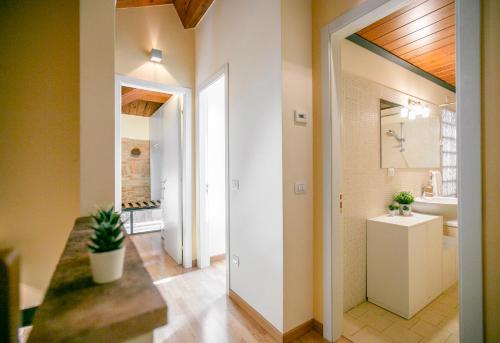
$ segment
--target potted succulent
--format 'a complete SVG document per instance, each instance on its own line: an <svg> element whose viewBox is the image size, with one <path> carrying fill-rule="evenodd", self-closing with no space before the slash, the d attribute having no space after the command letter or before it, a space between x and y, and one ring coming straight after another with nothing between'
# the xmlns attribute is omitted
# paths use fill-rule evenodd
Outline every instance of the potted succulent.
<svg viewBox="0 0 500 343"><path fill-rule="evenodd" d="M123 243L125 238L123 231L124 224L118 212L114 211L114 206L107 209L98 209L96 213L92 216L92 223L90 227L93 230L87 245L89 252L92 273L94 282L99 283L105 283L114 281L122 277L125 251L125 247Z"/></svg>
<svg viewBox="0 0 500 343"><path fill-rule="evenodd" d="M403 191L398 193L394 196L394 201L398 203L399 204L400 212L403 216L410 216L411 214L411 205L414 201L414 197L413 196L410 192Z"/></svg>
<svg viewBox="0 0 500 343"><path fill-rule="evenodd" d="M388 206L389 211L389 215L392 216L396 216L398 214L399 210L399 205L397 203L393 203Z"/></svg>

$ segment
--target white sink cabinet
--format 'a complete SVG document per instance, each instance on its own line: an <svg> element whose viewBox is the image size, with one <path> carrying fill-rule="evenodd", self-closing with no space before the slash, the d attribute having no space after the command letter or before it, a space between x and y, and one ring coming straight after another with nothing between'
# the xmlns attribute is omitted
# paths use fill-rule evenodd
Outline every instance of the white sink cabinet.
<svg viewBox="0 0 500 343"><path fill-rule="evenodd" d="M367 220L367 289L368 301L378 305L405 318L410 318L434 299L442 292L442 248L443 220L441 216L427 215L414 213L409 217L397 216L393 217L386 215Z"/></svg>

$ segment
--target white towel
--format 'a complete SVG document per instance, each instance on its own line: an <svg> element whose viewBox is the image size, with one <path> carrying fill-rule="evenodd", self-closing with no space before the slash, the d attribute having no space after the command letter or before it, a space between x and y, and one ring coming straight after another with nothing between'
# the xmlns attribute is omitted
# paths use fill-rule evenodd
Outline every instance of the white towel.
<svg viewBox="0 0 500 343"><path fill-rule="evenodd" d="M441 196L442 194L442 179L441 172L436 170L432 171L431 172L431 179L433 190L434 196Z"/></svg>

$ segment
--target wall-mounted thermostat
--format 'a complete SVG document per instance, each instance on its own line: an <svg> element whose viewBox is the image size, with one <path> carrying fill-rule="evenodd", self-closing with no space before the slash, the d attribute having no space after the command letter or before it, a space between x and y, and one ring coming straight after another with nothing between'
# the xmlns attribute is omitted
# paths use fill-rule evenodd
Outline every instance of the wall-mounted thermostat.
<svg viewBox="0 0 500 343"><path fill-rule="evenodd" d="M295 111L294 114L294 119L295 123L297 123L306 124L308 121L308 114L303 112Z"/></svg>

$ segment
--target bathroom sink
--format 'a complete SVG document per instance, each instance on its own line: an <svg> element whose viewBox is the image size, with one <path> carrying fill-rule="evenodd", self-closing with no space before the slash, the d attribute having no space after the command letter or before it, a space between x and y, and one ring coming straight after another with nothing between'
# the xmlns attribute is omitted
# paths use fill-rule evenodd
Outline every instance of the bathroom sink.
<svg viewBox="0 0 500 343"><path fill-rule="evenodd" d="M457 205L458 203L457 198L451 197L433 197L431 198L417 197L412 205L412 210L419 213L438 215L443 216L443 221L457 220Z"/></svg>

